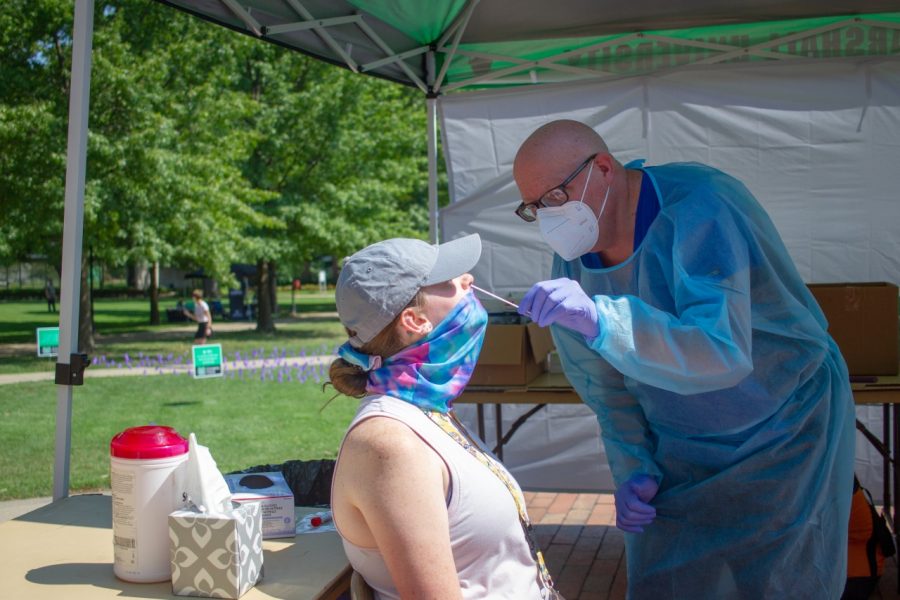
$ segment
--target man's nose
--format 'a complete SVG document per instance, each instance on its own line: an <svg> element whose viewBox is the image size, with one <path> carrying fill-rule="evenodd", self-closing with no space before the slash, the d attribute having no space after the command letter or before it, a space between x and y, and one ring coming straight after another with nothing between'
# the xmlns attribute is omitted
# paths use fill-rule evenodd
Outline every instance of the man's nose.
<svg viewBox="0 0 900 600"><path fill-rule="evenodd" d="M462 287L465 291L468 291L474 282L474 277L469 273L464 273L460 278L460 283Z"/></svg>

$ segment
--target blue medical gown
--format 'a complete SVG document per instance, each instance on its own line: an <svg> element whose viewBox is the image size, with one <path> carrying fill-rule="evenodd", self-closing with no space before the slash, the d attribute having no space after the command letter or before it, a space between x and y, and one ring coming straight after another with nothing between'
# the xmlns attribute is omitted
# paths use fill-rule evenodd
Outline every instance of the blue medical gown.
<svg viewBox="0 0 900 600"><path fill-rule="evenodd" d="M845 583L848 524L854 455L854 412L846 365L828 333L826 320L799 275L769 217L739 180L700 164L673 164L642 169L654 185L660 200L660 212L631 258L615 267L595 269L555 256L552 276L576 279L597 304L600 334L589 343L582 335L554 325L552 330L566 374L583 400L596 412L609 462L617 486L638 472L657 476L661 488L653 501L658 517L642 534L626 534L629 599L839 598Z"/></svg>

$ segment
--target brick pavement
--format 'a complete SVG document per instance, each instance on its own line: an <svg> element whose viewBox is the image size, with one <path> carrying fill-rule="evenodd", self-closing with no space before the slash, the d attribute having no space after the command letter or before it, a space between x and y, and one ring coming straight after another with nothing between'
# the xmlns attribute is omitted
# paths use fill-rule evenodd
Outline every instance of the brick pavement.
<svg viewBox="0 0 900 600"><path fill-rule="evenodd" d="M525 492L527 506L549 569L560 591L567 600L625 600L626 582L623 533L614 527L615 513L612 494L590 494L535 492Z"/></svg>
<svg viewBox="0 0 900 600"><path fill-rule="evenodd" d="M533 492L526 491L525 496L529 514L533 523L550 572L566 600L624 600L626 593L626 571L623 533L615 527L615 510L612 494L592 494ZM897 561L895 557L886 561L885 570L878 587L869 600L898 599Z"/></svg>

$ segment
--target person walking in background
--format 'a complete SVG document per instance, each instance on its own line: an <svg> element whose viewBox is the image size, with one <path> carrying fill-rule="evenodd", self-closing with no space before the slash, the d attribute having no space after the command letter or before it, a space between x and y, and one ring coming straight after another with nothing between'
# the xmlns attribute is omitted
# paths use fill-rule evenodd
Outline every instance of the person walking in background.
<svg viewBox="0 0 900 600"><path fill-rule="evenodd" d="M197 322L198 326L194 338L194 344L202 345L206 343L208 337L212 336L212 316L208 305L203 299L201 290L195 289L192 293L194 308L193 315L185 309L184 314L189 318Z"/></svg>
<svg viewBox="0 0 900 600"><path fill-rule="evenodd" d="M47 302L47 311L51 313L55 313L57 309L56 308L56 302L57 296L55 288L51 279L47 278L45 286L44 291L45 298Z"/></svg>
<svg viewBox="0 0 900 600"><path fill-rule="evenodd" d="M514 212L537 229L554 252L552 279L535 284L520 303L520 311L552 331L566 376L585 403L595 411L615 483L616 524L626 532L628 598L838 599L846 581L848 530L854 456L854 408L846 364L828 332L825 317L804 283L769 216L743 184L720 170L693 162L644 167L641 160L623 165L613 157L602 137L585 124L565 119L540 126L519 148L512 171L523 201Z"/></svg>

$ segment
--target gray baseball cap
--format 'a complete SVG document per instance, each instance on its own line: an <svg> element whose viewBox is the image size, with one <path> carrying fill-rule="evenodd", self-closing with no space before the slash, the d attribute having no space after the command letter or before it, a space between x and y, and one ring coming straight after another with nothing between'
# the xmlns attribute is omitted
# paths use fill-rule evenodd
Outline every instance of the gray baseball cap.
<svg viewBox="0 0 900 600"><path fill-rule="evenodd" d="M420 288L452 279L470 271L480 259L482 246L479 234L473 234L434 246L421 240L405 238L394 238L370 245L347 259L338 278L335 291L337 310L344 326L357 334L349 339L352 346L359 347L370 341L380 332L408 305Z"/></svg>

